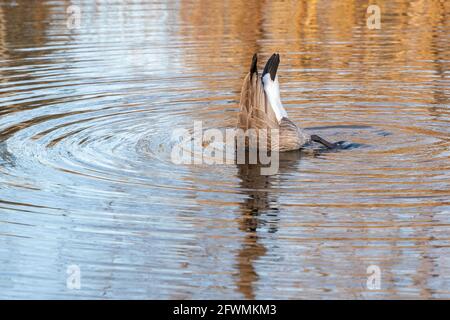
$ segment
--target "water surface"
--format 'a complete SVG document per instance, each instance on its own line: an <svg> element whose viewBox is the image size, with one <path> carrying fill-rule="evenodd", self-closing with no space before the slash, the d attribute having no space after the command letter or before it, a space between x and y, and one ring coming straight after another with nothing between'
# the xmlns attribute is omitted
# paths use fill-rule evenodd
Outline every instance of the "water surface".
<svg viewBox="0 0 450 320"><path fill-rule="evenodd" d="M0 0L0 298L146 298L175 299L284 298L450 298L450 68L450 7L447 1L378 1L382 15L381 30L369 30L366 25L367 1L126 1ZM192 128L194 121L202 121L205 129L234 127L241 85L254 51L265 61L273 52L281 53L280 78L282 99L291 119L301 126L332 141L347 141L355 146L342 151L312 154L290 153L282 156L278 175L260 176L258 165L174 165L170 159L172 129ZM381 289L368 291L366 269L373 264L381 269ZM81 289L67 288L67 267L76 264L81 269ZM68 29L66 9L71 4L81 8L80 28Z"/></svg>

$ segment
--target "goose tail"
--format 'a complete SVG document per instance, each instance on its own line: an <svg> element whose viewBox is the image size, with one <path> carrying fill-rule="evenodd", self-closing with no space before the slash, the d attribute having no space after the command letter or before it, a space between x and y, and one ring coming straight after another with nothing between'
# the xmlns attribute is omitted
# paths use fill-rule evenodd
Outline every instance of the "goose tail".
<svg viewBox="0 0 450 320"><path fill-rule="evenodd" d="M253 56L251 65L250 70L250 79L252 79L252 78L255 73L257 77L258 74L257 67L257 56L256 52Z"/></svg>
<svg viewBox="0 0 450 320"><path fill-rule="evenodd" d="M267 62L262 75L262 80L268 74L270 74L270 77L272 81L275 81L275 79L280 60L279 54L274 54L269 58L268 62Z"/></svg>
<svg viewBox="0 0 450 320"><path fill-rule="evenodd" d="M281 102L280 96L279 85L277 74L278 67L280 62L280 58L279 54L274 53L267 62L262 75L262 81L264 86L264 90L271 107L276 116L278 122L281 122L282 118L287 117L287 113L284 108Z"/></svg>

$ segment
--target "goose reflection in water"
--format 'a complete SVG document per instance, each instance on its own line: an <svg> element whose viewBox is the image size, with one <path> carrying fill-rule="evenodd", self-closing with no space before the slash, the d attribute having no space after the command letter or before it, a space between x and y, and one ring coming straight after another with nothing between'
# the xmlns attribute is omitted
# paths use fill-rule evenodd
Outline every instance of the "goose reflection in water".
<svg viewBox="0 0 450 320"><path fill-rule="evenodd" d="M283 183L283 175L292 171L298 166L301 157L303 153L298 150L280 153L279 166L279 172L275 175L261 175L261 164L238 164L238 176L240 179L240 189L246 196L245 200L239 205L241 217L239 225L240 230L245 233L241 248L238 253L236 259L236 266L238 270L238 274L236 278L236 285L239 291L247 299L255 299L255 287L259 278L255 265L260 258L266 255L267 249L261 241L263 237L262 232L275 233L278 231L278 223L280 211L277 198L279 193L273 191L274 187ZM267 225L267 231L261 228Z"/></svg>

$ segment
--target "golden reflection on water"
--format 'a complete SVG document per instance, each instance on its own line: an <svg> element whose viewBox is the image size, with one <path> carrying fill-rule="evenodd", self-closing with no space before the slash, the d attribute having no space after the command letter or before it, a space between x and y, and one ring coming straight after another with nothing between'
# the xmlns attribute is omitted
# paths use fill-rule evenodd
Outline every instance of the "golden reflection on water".
<svg viewBox="0 0 450 320"><path fill-rule="evenodd" d="M368 1L184 1L148 2L141 1L93 2L4 0L0 2L0 210L0 258L7 280L0 280L0 297L138 298L449 298L450 244L449 126L450 6L449 1L376 1L381 9L381 30L371 30L366 27ZM171 130L177 127L191 127L194 120L202 120L205 128L234 127L241 83L255 51L262 61L275 51L282 55L279 72L283 101L291 118L301 126L335 141L344 140L356 147L336 152L283 154L278 175L259 176L259 165L217 166L176 166L170 162ZM81 263L88 285L78 293L67 291L63 280L67 263ZM382 269L382 289L374 292L366 289L366 267L375 263ZM82 6L81 29L66 30L65 10L70 3Z"/></svg>

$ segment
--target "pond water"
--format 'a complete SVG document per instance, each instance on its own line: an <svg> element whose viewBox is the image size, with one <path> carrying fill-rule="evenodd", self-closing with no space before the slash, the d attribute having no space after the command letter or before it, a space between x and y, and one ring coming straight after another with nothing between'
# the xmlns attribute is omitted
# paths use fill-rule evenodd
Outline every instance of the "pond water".
<svg viewBox="0 0 450 320"><path fill-rule="evenodd" d="M0 298L40 298L63 299L98 298L214 299L395 298L450 298L450 3L446 1L376 1L381 10L381 29L367 28L367 1L346 0L322 1L124 1L0 0ZM274 52L281 53L279 72L282 100L291 119L300 126L331 141L347 141L354 147L331 152L283 154L277 175L261 176L257 165L176 165L171 161L172 133L175 128L192 128L194 121L202 121L203 129L234 127L242 82L254 52L264 61ZM367 287L369 265L381 272L380 289ZM67 8L72 5L81 10L78 21ZM80 271L80 282L71 282Z"/></svg>

